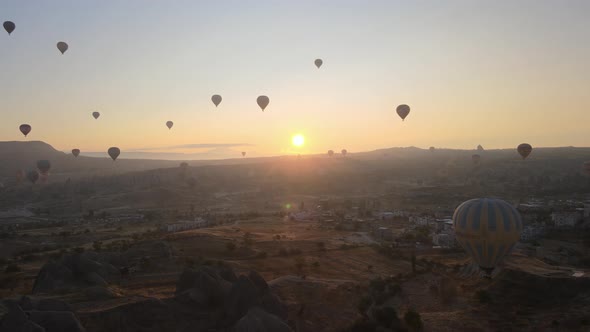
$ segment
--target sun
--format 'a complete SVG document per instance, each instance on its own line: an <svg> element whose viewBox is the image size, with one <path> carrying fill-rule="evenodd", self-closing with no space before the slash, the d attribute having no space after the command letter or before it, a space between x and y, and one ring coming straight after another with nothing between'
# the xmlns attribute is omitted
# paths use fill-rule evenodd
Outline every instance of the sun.
<svg viewBox="0 0 590 332"><path fill-rule="evenodd" d="M297 134L292 137L292 144L296 147L301 147L304 145L305 141L305 140L304 136L300 134Z"/></svg>

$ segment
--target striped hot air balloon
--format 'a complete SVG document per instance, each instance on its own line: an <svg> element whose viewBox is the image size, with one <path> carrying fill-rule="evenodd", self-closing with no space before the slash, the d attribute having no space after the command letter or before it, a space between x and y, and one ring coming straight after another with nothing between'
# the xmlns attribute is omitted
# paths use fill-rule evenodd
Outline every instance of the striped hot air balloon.
<svg viewBox="0 0 590 332"><path fill-rule="evenodd" d="M512 206L503 200L491 198L480 198L466 201L457 207L453 216L453 223L457 241L471 257L489 277L496 266L513 248L519 239L523 225L519 212Z"/></svg>

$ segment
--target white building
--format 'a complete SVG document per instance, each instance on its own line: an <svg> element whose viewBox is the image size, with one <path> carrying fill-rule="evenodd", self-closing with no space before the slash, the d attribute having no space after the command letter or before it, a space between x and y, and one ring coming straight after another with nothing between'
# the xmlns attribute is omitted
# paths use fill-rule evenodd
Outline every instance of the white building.
<svg viewBox="0 0 590 332"><path fill-rule="evenodd" d="M208 221L201 218L198 218L192 221L181 221L177 223L171 224L166 225L162 226L162 229L167 232L177 232L206 227L210 226L210 225Z"/></svg>
<svg viewBox="0 0 590 332"><path fill-rule="evenodd" d="M579 211L574 211L555 212L551 214L551 219L554 224L555 228L565 228L574 227L577 223L583 219L583 214Z"/></svg>
<svg viewBox="0 0 590 332"><path fill-rule="evenodd" d="M438 246L444 248L449 248L454 246L455 241L455 237L453 234L441 233L439 234L434 234L432 238L432 241L434 246Z"/></svg>
<svg viewBox="0 0 590 332"><path fill-rule="evenodd" d="M436 221L435 217L429 216L411 216L409 219L410 223L414 224L416 226L424 226L433 225Z"/></svg>
<svg viewBox="0 0 590 332"><path fill-rule="evenodd" d="M529 241L534 240L538 238L545 233L545 228L543 224L531 224L523 227L523 228L520 235L520 240L523 241Z"/></svg>
<svg viewBox="0 0 590 332"><path fill-rule="evenodd" d="M386 241L391 241L393 238L393 233L391 229L386 227L380 227L376 230L375 234L378 239Z"/></svg>

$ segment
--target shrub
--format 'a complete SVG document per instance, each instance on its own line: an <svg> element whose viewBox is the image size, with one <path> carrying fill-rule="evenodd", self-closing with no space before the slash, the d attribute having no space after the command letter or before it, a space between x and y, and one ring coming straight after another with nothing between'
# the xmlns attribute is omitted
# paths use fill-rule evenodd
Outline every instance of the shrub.
<svg viewBox="0 0 590 332"><path fill-rule="evenodd" d="M17 264L13 263L14 264L9 264L5 269L5 273L13 273L20 272L21 270L21 269Z"/></svg>
<svg viewBox="0 0 590 332"><path fill-rule="evenodd" d="M479 301L481 303L490 303L493 301L489 292L485 290L478 290L475 295L476 295L476 297Z"/></svg>
<svg viewBox="0 0 590 332"><path fill-rule="evenodd" d="M423 325L420 314L412 309L409 309L404 316L404 320L409 327L414 330L421 330L423 326Z"/></svg>
<svg viewBox="0 0 590 332"><path fill-rule="evenodd" d="M226 242L226 248L229 252L233 252L236 248L236 244L232 242L228 242L227 244Z"/></svg>
<svg viewBox="0 0 590 332"><path fill-rule="evenodd" d="M391 307L384 307L382 308L378 308L373 310L373 316L379 325L388 328L392 326L394 322L398 322L399 320L397 313L395 309Z"/></svg>
<svg viewBox="0 0 590 332"><path fill-rule="evenodd" d="M368 296L363 296L360 300L358 304L357 309L358 309L360 314L364 316L366 315L366 311L368 310L372 303L372 299Z"/></svg>
<svg viewBox="0 0 590 332"><path fill-rule="evenodd" d="M351 327L346 331L349 332L372 332L376 331L377 327L375 322L371 321L365 317L364 317L355 321Z"/></svg>

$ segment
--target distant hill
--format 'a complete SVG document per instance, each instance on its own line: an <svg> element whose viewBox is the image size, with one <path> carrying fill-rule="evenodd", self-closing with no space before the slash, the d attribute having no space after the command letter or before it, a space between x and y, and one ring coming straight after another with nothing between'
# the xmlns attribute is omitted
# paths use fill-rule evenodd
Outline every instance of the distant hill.
<svg viewBox="0 0 590 332"><path fill-rule="evenodd" d="M107 157L93 157L81 156L74 158L71 154L58 151L49 144L39 141L10 141L0 143L0 178L1 182L11 181L18 170L34 170L38 160L46 159L52 163L51 175L52 179L59 180L89 176L116 174L126 172L178 167L180 160L132 159L125 159L125 150L116 162ZM330 159L327 154L305 155L301 156L301 160L315 160L321 164L330 160L343 159L360 162L365 161L377 161L377 163L363 164L363 167L391 169L389 167L408 169L430 168L435 165L441 168L453 168L459 171L471 167L471 156L476 153L482 156L482 166L501 165L507 163L518 163L522 161L515 149L498 149L479 151L475 150L439 149L431 151L414 147L396 147L364 152L351 152L345 157L337 153ZM584 161L590 160L590 148L559 147L555 148L535 148L525 163L530 167L542 163L544 168L548 167L570 172L577 170ZM194 160L186 161L192 166L219 165L270 164L287 162L298 158L298 156L284 156L249 158L239 158L216 160Z"/></svg>
<svg viewBox="0 0 590 332"><path fill-rule="evenodd" d="M38 169L36 165L38 160L49 160L52 167L50 172L53 178L57 178L76 177L86 175L98 175L151 169L167 167L178 166L178 161L150 160L133 160L121 159L114 162L109 157L99 158L86 157L80 156L76 158L71 155L57 150L47 143L39 141L31 141L27 142L15 141L0 142L0 176L3 180L12 179L18 170L33 170Z"/></svg>

